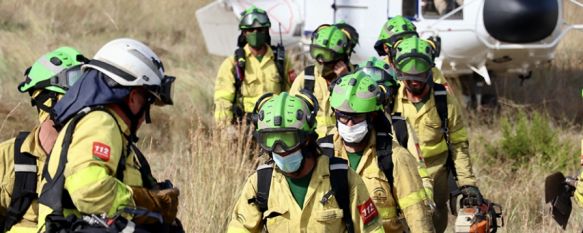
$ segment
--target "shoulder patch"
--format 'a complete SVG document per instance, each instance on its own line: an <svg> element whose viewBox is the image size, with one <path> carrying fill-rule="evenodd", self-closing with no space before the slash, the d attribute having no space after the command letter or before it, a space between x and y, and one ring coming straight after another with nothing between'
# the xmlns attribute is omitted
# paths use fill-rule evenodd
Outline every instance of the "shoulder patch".
<svg viewBox="0 0 583 233"><path fill-rule="evenodd" d="M362 204L357 206L359 210L361 219L362 219L364 225L366 225L376 220L378 216L378 212L371 198L370 197L367 201Z"/></svg>
<svg viewBox="0 0 583 233"><path fill-rule="evenodd" d="M95 157L101 160L106 162L109 161L111 152L110 146L107 145L99 142L93 142L93 147L92 152Z"/></svg>

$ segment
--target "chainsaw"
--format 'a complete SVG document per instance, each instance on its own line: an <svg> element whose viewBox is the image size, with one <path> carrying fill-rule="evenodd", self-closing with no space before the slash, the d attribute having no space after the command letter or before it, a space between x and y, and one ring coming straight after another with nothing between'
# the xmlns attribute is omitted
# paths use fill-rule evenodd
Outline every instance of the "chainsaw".
<svg viewBox="0 0 583 233"><path fill-rule="evenodd" d="M460 207L457 211L455 226L455 233L493 233L497 232L498 228L504 226L504 221L502 213L502 207L498 204L494 203L489 200L485 199L480 203L468 204L461 198L459 201ZM450 206L454 211L455 207L450 201ZM458 195L452 200L457 200Z"/></svg>

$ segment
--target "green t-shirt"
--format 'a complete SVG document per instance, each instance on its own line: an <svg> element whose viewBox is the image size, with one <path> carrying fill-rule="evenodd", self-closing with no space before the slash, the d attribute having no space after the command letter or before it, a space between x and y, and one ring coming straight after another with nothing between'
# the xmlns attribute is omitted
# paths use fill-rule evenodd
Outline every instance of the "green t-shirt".
<svg viewBox="0 0 583 233"><path fill-rule="evenodd" d="M262 56L256 56L257 60L260 62L261 62L264 56L265 55L260 55Z"/></svg>
<svg viewBox="0 0 583 233"><path fill-rule="evenodd" d="M416 108L417 111L419 111L429 99L429 94L427 97L423 98L420 102L414 103L413 103Z"/></svg>
<svg viewBox="0 0 583 233"><path fill-rule="evenodd" d="M300 207L301 208L303 208L303 205L304 201L310 181L312 176L313 170L309 173L309 174L301 178L295 179L291 179L293 178L286 177L286 179L290 188L290 190L294 198Z"/></svg>
<svg viewBox="0 0 583 233"><path fill-rule="evenodd" d="M362 157L363 153L364 152L349 153L348 151L348 156L349 164L352 169L352 170L356 171L357 168Z"/></svg>

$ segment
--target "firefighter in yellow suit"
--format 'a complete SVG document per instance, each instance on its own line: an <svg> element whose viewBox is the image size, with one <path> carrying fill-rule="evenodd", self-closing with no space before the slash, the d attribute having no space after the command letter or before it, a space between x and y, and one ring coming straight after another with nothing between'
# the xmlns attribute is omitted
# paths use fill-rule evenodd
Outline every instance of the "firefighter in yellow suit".
<svg viewBox="0 0 583 233"><path fill-rule="evenodd" d="M395 49L396 53L394 59L398 78L403 81L404 85L400 87L395 102L393 112L398 113L407 120L419 137L420 151L426 163L428 174L433 178L434 198L438 210L434 213L434 222L437 232L442 232L446 229L448 212L446 203L449 197L448 182L448 172L455 170L457 174L457 183L461 188L460 190L465 197L469 196L481 200L482 196L476 185L476 179L473 173L469 152L468 136L461 113L461 109L455 98L447 93L444 89L437 92L431 82L431 69L434 57L431 52L431 46L425 41L416 37L411 37L398 42ZM436 106L436 95L446 95L447 104L447 130L442 129L442 122ZM445 164L448 160L448 151L451 151L451 160L453 164L449 167ZM447 142L445 132L449 137L449 143Z"/></svg>
<svg viewBox="0 0 583 233"><path fill-rule="evenodd" d="M27 135L23 134L19 147L15 148L15 137L0 144L0 168L0 181L2 189L0 195L0 219L14 218L9 226L4 225L3 229L13 233L26 232L36 232L38 204L34 199L22 217L10 211L10 204L14 195L13 190L15 186L15 172L33 172L37 176L35 186L38 194L43 167L48 154L51 150L58 134L49 115L52 108L73 83L78 80L80 74L79 70L84 58L76 49L68 47L61 47L42 56L25 72L26 80L18 86L18 91L30 93L33 105L38 109L38 124ZM36 166L15 164L15 156L32 156L36 162ZM20 150L20 155L15 155L15 149Z"/></svg>
<svg viewBox="0 0 583 233"><path fill-rule="evenodd" d="M293 83L289 93L295 94L304 91L308 92L316 97L320 106L317 118L318 125L316 131L320 139L329 136L330 140L336 131L334 115L329 105L329 98L330 94L329 87L331 81L353 70L354 67L350 64L350 56L358 40L358 35L354 29L347 24L337 24L333 25L321 25L314 31L310 47L310 56L316 61L315 65L305 69Z"/></svg>
<svg viewBox="0 0 583 233"><path fill-rule="evenodd" d="M321 155L315 143L315 117L317 105L313 97L302 97L307 95L292 96L285 92L277 96L261 98L258 103L256 139L262 148L269 153L275 164L266 164L247 179L240 196L234 207L227 233L250 232L261 232L264 228L269 232L346 232L348 225L345 221L347 217L352 225L353 232L383 232L378 212L370 197L362 180L347 166L346 161ZM346 184L344 192L332 192L334 178L344 179ZM347 209L341 209L341 194L345 197ZM259 184L265 184L259 180L271 179L264 185L267 189L260 190ZM343 177L334 176L333 171L344 170ZM259 175L263 169L271 169L268 175ZM266 198L265 193L269 193Z"/></svg>
<svg viewBox="0 0 583 233"><path fill-rule="evenodd" d="M55 121L63 126L56 141L47 166L47 176L43 176L42 192L39 199L39 230L43 231L56 226L54 217L75 215L79 217L95 215L105 222L124 223L121 230L134 228L138 229L140 224L152 223L151 219L134 211L141 208L160 215L165 224L172 224L176 217L179 191L175 188L159 186L151 174L141 171L148 163L133 143L137 140L136 133L145 120L149 124L149 109L153 104L160 105L172 104L171 93L174 77L165 76L162 63L156 54L141 42L131 39L123 38L110 41L99 50L91 61L82 67L83 74L80 83L71 88L55 107ZM101 227L92 224L86 227Z"/></svg>
<svg viewBox="0 0 583 233"><path fill-rule="evenodd" d="M380 33L375 45L375 49L380 56L386 56L385 61L390 64L394 65L391 55L391 51L396 43L401 40L411 37L418 37L415 25L411 21L406 18L402 16L396 16L387 20L387 21L383 26ZM447 82L441 71L436 67L431 67L432 72L433 80L436 83L444 85L448 88ZM434 49L439 49L440 45L438 41L426 40Z"/></svg>
<svg viewBox="0 0 583 233"><path fill-rule="evenodd" d="M264 93L278 93L289 90L291 83L296 76L290 59L284 54L277 54L270 45L271 38L269 34L269 29L271 24L267 14L264 10L252 6L241 13L239 44L240 48L236 50L235 54L241 57L230 56L223 62L219 69L215 86L214 101L215 109L214 114L215 122L219 125L225 125L232 122L242 120L243 115L251 112L257 99ZM278 56L284 58L283 62L278 60Z"/></svg>
<svg viewBox="0 0 583 233"><path fill-rule="evenodd" d="M435 232L432 222L432 215L431 208L428 204L430 198L426 195L421 178L417 169L417 161L408 151L387 135L378 136L378 133L384 131L388 134L391 130L390 125L379 124L385 126L387 130L382 130L378 123L384 117L382 104L384 100L383 96L386 92L381 89L370 75L379 75L359 71L355 73L347 75L336 81L330 98L331 104L336 116L338 131L334 138L335 156L348 160L350 166L363 180L381 216L385 232L403 232L409 227L412 232ZM391 177L387 177L379 161L390 161L386 167L391 169L387 170ZM390 142L391 148L377 147L377 143L383 145ZM379 150L389 153L381 155ZM382 156L388 156L385 160Z"/></svg>

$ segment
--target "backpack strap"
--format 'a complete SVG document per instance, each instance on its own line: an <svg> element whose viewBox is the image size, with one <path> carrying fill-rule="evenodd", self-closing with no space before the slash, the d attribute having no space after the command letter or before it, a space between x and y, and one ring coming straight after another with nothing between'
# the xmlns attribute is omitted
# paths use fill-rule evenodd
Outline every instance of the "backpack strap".
<svg viewBox="0 0 583 233"><path fill-rule="evenodd" d="M285 76L285 49L283 45L279 44L276 46L271 46L272 50L274 54L274 59L277 70L280 78L280 82L282 86L283 87Z"/></svg>
<svg viewBox="0 0 583 233"><path fill-rule="evenodd" d="M448 149L448 156L446 162L446 166L453 176L457 182L457 172L453 161L452 150L449 132L448 123L448 118L447 95L447 90L443 85L439 84L434 84L433 89L434 87L434 95L437 112L439 117L441 121L441 130L445 138Z"/></svg>
<svg viewBox="0 0 583 233"><path fill-rule="evenodd" d="M317 140L317 143L321 150L322 150L322 154L327 156L330 157L334 157L334 153L335 153L334 149L334 145L333 140L334 135L328 135L324 137Z"/></svg>
<svg viewBox="0 0 583 233"><path fill-rule="evenodd" d="M304 90L308 91L308 93L312 94L314 93L315 81L314 71L315 67L313 65L305 68L304 73Z"/></svg>
<svg viewBox="0 0 583 233"><path fill-rule="evenodd" d="M38 198L36 189L37 185L37 158L27 153L22 153L21 148L24 141L29 134L29 132L20 132L16 138L14 146L14 167L15 177L10 204L7 210L7 215L2 224L3 226L3 232L10 231L11 227L21 220L31 204L33 200Z"/></svg>
<svg viewBox="0 0 583 233"><path fill-rule="evenodd" d="M140 164L139 170L143 182L143 186L148 189L155 189L158 184L158 182L153 175L151 171L151 168L148 161L147 160L144 155L135 144L128 140L128 143L130 143L130 149L133 150ZM125 165L122 169L122 171L125 170ZM119 167L117 171L121 171L119 169ZM128 155L126 156L129 156L129 152Z"/></svg>
<svg viewBox="0 0 583 233"><path fill-rule="evenodd" d="M235 90L233 103L232 106L232 110L234 118L238 121L240 121L244 114L243 109L237 103L238 99L242 96L241 91L241 87L243 82L245 78L245 71L246 59L245 52L243 47L238 47L234 52L234 59L235 61L233 69L233 75L235 80L234 85Z"/></svg>
<svg viewBox="0 0 583 233"><path fill-rule="evenodd" d="M353 233L355 232L351 214L349 196L350 194L348 182L348 163L346 160L336 157L331 157L329 161L330 161L330 179L332 190L336 198L338 205L342 209L343 213L343 220L349 233Z"/></svg>
<svg viewBox="0 0 583 233"><path fill-rule="evenodd" d="M257 173L257 191L256 196L248 200L248 203L255 203L258 207L261 213L264 213L268 208L268 202L271 182L273 171L273 165L270 163L266 163L259 166L256 171Z"/></svg>
<svg viewBox="0 0 583 233"><path fill-rule="evenodd" d="M396 112L391 116L393 128L395 132L395 136L400 145L406 148L407 148L407 145L409 138L407 127L407 123L404 117L403 118L400 112Z"/></svg>
<svg viewBox="0 0 583 233"><path fill-rule="evenodd" d="M394 164L392 158L393 153L392 148L392 141L393 139L390 133L391 131L391 123L384 114L380 114L376 121L374 125L376 132L376 144L377 160L378 166L382 171L388 181L391 194L396 201L397 199L394 186L395 178L393 174L394 168ZM402 213L402 212L397 204L396 208L398 213ZM407 134L407 130L405 124L405 134ZM405 140L405 146L408 141ZM405 123L404 119L401 123Z"/></svg>

